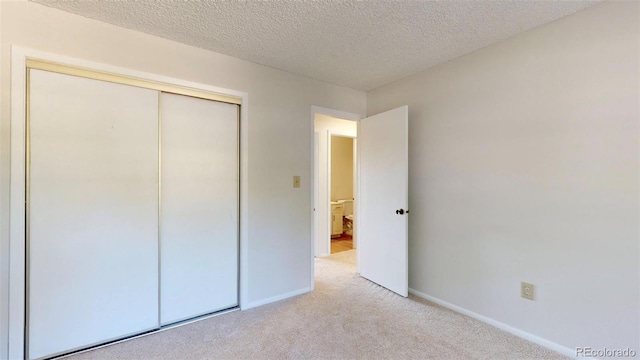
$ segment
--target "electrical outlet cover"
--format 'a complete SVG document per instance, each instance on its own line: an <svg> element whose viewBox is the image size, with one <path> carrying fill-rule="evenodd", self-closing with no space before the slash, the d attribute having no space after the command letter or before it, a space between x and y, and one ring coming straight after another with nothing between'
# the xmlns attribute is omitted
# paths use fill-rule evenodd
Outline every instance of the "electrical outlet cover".
<svg viewBox="0 0 640 360"><path fill-rule="evenodd" d="M534 300L534 285L530 283L522 282L521 283L521 297L530 300Z"/></svg>

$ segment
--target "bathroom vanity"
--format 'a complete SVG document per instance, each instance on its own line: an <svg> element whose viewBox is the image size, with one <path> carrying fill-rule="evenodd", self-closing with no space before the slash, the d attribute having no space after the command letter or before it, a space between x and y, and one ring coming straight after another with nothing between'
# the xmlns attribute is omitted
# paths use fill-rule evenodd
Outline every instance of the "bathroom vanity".
<svg viewBox="0 0 640 360"><path fill-rule="evenodd" d="M331 228L332 229L331 234L332 237L339 237L343 232L344 202L331 202L332 225Z"/></svg>

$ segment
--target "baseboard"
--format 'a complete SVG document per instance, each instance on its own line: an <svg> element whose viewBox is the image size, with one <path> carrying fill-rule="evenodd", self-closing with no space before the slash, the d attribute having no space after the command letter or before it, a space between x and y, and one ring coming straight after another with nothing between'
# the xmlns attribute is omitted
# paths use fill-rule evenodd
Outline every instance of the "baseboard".
<svg viewBox="0 0 640 360"><path fill-rule="evenodd" d="M84 353L90 352L98 349L103 348L137 339L156 334L179 327L197 322L215 317L221 315L240 310L237 306L231 309L223 310L210 314L206 314L193 319L189 319L159 328L152 329L141 334L131 336L121 339L112 341L105 344L101 344L58 356L54 356L55 359L63 359L75 356Z"/></svg>
<svg viewBox="0 0 640 360"><path fill-rule="evenodd" d="M503 323L461 307L413 289L409 289L409 293L421 298L425 299L444 307L475 319L505 331L521 338L527 340L564 355L572 358L576 358L576 353L574 349L571 349L548 340L542 338L522 330Z"/></svg>
<svg viewBox="0 0 640 360"><path fill-rule="evenodd" d="M241 310L245 310L274 302L286 299L295 296L307 293L313 290L309 287L297 290L287 293L268 298L255 301L249 303Z"/></svg>

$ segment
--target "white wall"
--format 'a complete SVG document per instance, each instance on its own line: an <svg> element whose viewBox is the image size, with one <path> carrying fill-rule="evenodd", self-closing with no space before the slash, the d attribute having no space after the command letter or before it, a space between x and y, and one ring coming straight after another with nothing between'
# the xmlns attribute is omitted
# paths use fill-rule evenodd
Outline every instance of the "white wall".
<svg viewBox="0 0 640 360"><path fill-rule="evenodd" d="M639 102L639 2L607 2L367 93L368 114L375 114L408 103L410 114L410 288L546 339L571 349L581 346L640 349L639 338ZM537 299L533 302L519 297L520 280L535 283Z"/></svg>
<svg viewBox="0 0 640 360"><path fill-rule="evenodd" d="M331 141L331 201L335 201L345 199L353 199L354 195L354 143L353 138L338 136L332 136Z"/></svg>
<svg viewBox="0 0 640 360"><path fill-rule="evenodd" d="M7 121L0 121L0 320L0 359L6 358L8 353L8 296L9 268L8 255L9 251L8 230L8 224L9 205L7 200L8 194L8 185L5 181L9 178L9 174L5 175L2 170L9 159L9 155L7 151L10 145L7 141L9 129L9 120L7 117ZM4 86L0 83L0 120L5 112L4 107ZM0 45L2 41L3 8L0 3ZM9 61L5 56L0 56L0 71L6 67L5 62Z"/></svg>
<svg viewBox="0 0 640 360"><path fill-rule="evenodd" d="M357 136L357 121L345 120L321 114L315 114L314 122L315 124L315 131L318 135L318 158L315 165L318 178L318 203L316 207L316 227L315 256L326 256L330 255L329 209L330 198L328 190L328 176L329 172L328 165L328 130L333 134L355 137Z"/></svg>
<svg viewBox="0 0 640 360"><path fill-rule="evenodd" d="M245 92L249 93L249 154L248 175L249 179L248 230L249 304L256 304L289 294L307 290L311 285L310 232L311 180L309 135L312 131L308 113L313 105L355 113L365 113L366 99L363 92L336 86L137 32L121 28L25 1L0 1L1 100L0 133L0 320L0 359L6 355L9 194L10 50L11 44L131 69L138 70ZM302 186L298 190L292 187L292 175L302 176Z"/></svg>

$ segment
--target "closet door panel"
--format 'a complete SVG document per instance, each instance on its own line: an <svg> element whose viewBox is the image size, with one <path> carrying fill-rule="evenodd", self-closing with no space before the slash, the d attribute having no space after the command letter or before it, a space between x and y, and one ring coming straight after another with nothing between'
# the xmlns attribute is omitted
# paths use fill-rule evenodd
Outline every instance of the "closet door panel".
<svg viewBox="0 0 640 360"><path fill-rule="evenodd" d="M30 70L30 169L28 225L28 351L30 359L53 355L124 337L158 327L158 92L150 90L37 70Z"/></svg>
<svg viewBox="0 0 640 360"><path fill-rule="evenodd" d="M162 146L161 187L161 324L168 324L238 305L238 106L219 102L163 93L161 97L161 142Z"/></svg>

